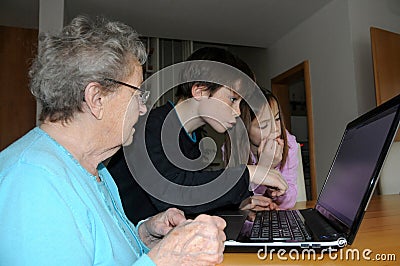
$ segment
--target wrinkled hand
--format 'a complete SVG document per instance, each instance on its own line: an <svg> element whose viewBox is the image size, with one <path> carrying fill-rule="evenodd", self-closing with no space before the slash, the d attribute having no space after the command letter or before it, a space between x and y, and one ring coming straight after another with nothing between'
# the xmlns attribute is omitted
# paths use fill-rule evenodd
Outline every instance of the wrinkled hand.
<svg viewBox="0 0 400 266"><path fill-rule="evenodd" d="M278 205L270 198L263 196L259 195L255 195L250 197L249 197L243 201L242 202L239 207L242 210L263 211L261 210L273 210L278 209Z"/></svg>
<svg viewBox="0 0 400 266"><path fill-rule="evenodd" d="M182 211L175 208L171 208L166 211L158 214L152 217L141 225L138 230L140 236L142 240L147 246L151 248L163 238L171 230L175 227L182 223L186 221L184 214Z"/></svg>
<svg viewBox="0 0 400 266"><path fill-rule="evenodd" d="M265 166L271 166L271 168L275 168L282 160L283 153L284 141L278 136L271 136L273 137L262 140L258 148L258 157L259 159L258 164Z"/></svg>
<svg viewBox="0 0 400 266"><path fill-rule="evenodd" d="M148 256L158 265L214 265L222 262L223 258L224 243L226 237L223 231L227 223L220 217L204 215L199 215L196 219L187 221L182 223L175 228L150 250Z"/></svg>

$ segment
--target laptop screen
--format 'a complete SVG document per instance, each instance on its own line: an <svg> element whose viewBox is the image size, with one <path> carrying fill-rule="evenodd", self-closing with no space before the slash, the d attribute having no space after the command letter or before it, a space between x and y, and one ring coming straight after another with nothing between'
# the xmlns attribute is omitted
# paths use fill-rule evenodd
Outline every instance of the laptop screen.
<svg viewBox="0 0 400 266"><path fill-rule="evenodd" d="M365 194L373 179L372 178L390 129L394 121L398 106L397 105L377 115L373 116L354 125L350 124L346 130L343 137L327 179L318 199L318 204L324 208L340 220L349 228L353 223Z"/></svg>

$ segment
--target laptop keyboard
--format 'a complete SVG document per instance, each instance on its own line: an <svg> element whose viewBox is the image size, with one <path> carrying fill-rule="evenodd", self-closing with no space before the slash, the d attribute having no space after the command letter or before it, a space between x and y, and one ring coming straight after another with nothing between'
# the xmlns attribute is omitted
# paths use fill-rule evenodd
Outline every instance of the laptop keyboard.
<svg viewBox="0 0 400 266"><path fill-rule="evenodd" d="M298 241L306 241L311 240L311 235L307 231L304 224L299 216L297 211L279 211L274 210L270 211L265 211L257 212L253 225L250 236L250 240L263 241L285 241L289 240Z"/></svg>

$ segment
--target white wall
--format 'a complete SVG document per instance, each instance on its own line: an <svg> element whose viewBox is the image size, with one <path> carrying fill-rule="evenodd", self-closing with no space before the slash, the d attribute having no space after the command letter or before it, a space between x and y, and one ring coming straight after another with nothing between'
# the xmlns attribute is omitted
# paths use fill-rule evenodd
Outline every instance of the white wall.
<svg viewBox="0 0 400 266"><path fill-rule="evenodd" d="M40 0L39 11L39 33L46 32L59 32L63 28L64 20L64 0Z"/></svg>
<svg viewBox="0 0 400 266"><path fill-rule="evenodd" d="M375 106L375 93L371 50L370 27L375 27L398 33L400 33L400 1L396 0L386 0L382 1L372 0L351 0L349 4L352 39L354 55L355 73L355 78L357 86L358 110L360 114L365 112ZM400 168L398 163L400 154L400 142L395 142L392 146L387 159L382 170L379 185L381 194L398 194L400 191L400 182L398 175Z"/></svg>
<svg viewBox="0 0 400 266"><path fill-rule="evenodd" d="M384 195L387 194L400 194L400 181L399 177L400 167L399 161L400 153L400 142L394 142L392 145L387 157L381 173L379 184L380 193Z"/></svg>
<svg viewBox="0 0 400 266"><path fill-rule="evenodd" d="M347 1L338 0L330 3L278 41L268 49L267 58L269 72L267 74L270 79L300 63L305 60L309 60L310 67L313 113L314 120L315 152L317 180L317 188L319 192L328 171L346 123L357 116L357 99L355 87L353 53L351 42L350 25Z"/></svg>
<svg viewBox="0 0 400 266"><path fill-rule="evenodd" d="M319 192L327 174L341 137L345 126L351 120L375 106L375 95L369 27L373 26L400 33L400 0L335 0L327 5L311 17L299 25L269 48L265 59L268 63L267 69L268 80L305 60L310 60L310 68L314 125L317 186Z"/></svg>
<svg viewBox="0 0 400 266"><path fill-rule="evenodd" d="M353 48L355 69L355 76L357 91L358 109L359 115L375 107L375 93L372 58L371 50L370 31L371 26L395 32L400 33L400 0L350 0L349 3L351 34Z"/></svg>

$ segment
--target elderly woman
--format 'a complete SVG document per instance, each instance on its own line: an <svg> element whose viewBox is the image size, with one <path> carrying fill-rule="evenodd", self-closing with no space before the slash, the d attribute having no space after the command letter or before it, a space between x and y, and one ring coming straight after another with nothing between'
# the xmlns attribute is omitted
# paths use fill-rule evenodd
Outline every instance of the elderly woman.
<svg viewBox="0 0 400 266"><path fill-rule="evenodd" d="M40 118L41 124L0 153L0 265L182 265L212 265L222 261L225 222L221 218L202 215L194 220L186 220L182 212L176 209L170 209L139 223L137 227L133 226L124 213L116 186L108 171L101 162L115 153L121 146L131 143L135 124L146 111L145 103L148 93L139 89L142 82L142 67L146 54L136 32L124 24L99 18L93 21L84 17L77 17L57 35L47 35L42 38L38 56L31 69L31 90L42 106Z"/></svg>

